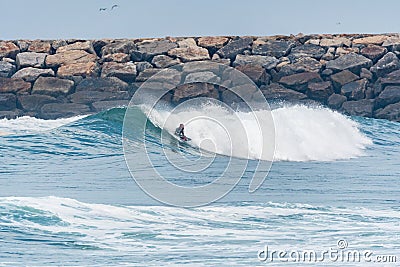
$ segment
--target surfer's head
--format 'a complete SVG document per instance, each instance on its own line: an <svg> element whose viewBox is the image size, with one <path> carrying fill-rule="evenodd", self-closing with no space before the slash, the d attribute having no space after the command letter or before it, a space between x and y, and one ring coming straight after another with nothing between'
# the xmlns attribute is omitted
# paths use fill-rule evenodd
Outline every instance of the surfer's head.
<svg viewBox="0 0 400 267"><path fill-rule="evenodd" d="M181 123L179 126L179 128L184 128L184 124Z"/></svg>

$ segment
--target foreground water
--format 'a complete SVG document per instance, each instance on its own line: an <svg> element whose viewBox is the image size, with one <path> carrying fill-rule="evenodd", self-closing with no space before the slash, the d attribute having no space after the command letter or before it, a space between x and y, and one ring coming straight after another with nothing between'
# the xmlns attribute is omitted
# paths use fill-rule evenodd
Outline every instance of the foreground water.
<svg viewBox="0 0 400 267"><path fill-rule="evenodd" d="M272 250L299 251L311 249L317 252L337 247L338 240L346 241L349 249L364 251L369 249L376 255L396 255L400 262L400 238L400 123L363 118L348 118L326 109L295 106L277 109L273 113L276 125L277 143L276 158L268 177L259 190L251 194L247 191L252 169L246 171L238 186L224 198L208 206L188 209L165 206L157 202L141 191L130 176L122 151L121 136L124 109L114 109L97 115L50 121L43 121L28 117L0 121L0 266L162 266L166 265L211 266L247 266L282 265L280 261L262 262L256 256L266 245ZM162 163L163 149L178 150L191 156L197 151L193 148L163 144L155 138L150 146L154 160ZM198 184L209 182L210 176L185 179L168 167L164 172L177 183ZM218 173L226 157L216 156L215 165L208 171ZM157 132L157 121L168 115L161 112L153 117L153 131ZM317 265L344 265L328 260ZM364 266L365 262L355 262L349 266ZM392 263L382 263L378 266L396 266ZM204 125L200 128L207 132L213 131ZM146 115L138 111L138 118Z"/></svg>

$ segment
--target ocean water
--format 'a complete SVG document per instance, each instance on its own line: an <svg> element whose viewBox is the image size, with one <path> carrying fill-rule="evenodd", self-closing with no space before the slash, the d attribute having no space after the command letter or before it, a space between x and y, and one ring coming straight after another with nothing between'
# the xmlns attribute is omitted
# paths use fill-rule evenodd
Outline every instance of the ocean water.
<svg viewBox="0 0 400 267"><path fill-rule="evenodd" d="M209 205L193 208L182 208L164 205L143 192L130 175L122 148L122 132L125 109L117 108L94 115L47 121L28 117L0 121L0 266L260 266L305 265L305 262L270 260L261 261L266 245L269 250L295 251L314 250L318 253L330 249L345 251L338 246L345 243L347 250L372 251L372 256L397 256L397 263L378 263L376 258L372 258L372 263L358 262L349 263L328 258L310 265L355 266L400 266L400 124L383 120L346 116L325 108L300 106L284 106L272 110L275 126L275 148L274 161L268 176L259 189L251 194L248 189L254 164L262 157L255 133L249 146L239 147L234 151L237 158L250 158L249 165L239 183L228 195ZM203 113L218 114L222 120L230 120L230 115L216 107L208 107L203 110L187 110L175 115L162 110L149 113L142 107L137 107L134 115L139 120L150 119L147 143L153 161L173 183L193 186L207 183L221 172L231 151L226 142L226 135L211 125L199 123L185 130L192 139L190 146L159 137L162 125L170 133L179 120ZM173 168L165 167L164 153L177 154L192 158L200 157L197 164L210 159L198 156L214 149L216 153L206 175L184 177ZM256 132L251 117L241 111L233 115L239 117L251 132ZM204 135L220 145L215 148L201 141ZM133 135L129 137L135 142L141 140Z"/></svg>

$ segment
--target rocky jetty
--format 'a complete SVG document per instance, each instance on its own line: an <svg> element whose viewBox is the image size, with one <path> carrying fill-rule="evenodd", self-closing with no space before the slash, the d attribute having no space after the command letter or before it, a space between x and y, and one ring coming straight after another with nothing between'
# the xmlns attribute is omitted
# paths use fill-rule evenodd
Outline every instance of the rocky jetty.
<svg viewBox="0 0 400 267"><path fill-rule="evenodd" d="M366 34L336 35L307 35L299 34L295 36L239 37L235 36L139 39L97 40L30 40L0 41L0 118L12 118L25 115L48 119L91 113L126 104L140 85L161 70L182 63L197 61L211 61L228 65L239 70L248 76L260 89L268 101L284 101L292 103L303 103L316 102L349 115L353 115L400 121L400 34L370 35ZM213 97L230 104L242 101L222 86L198 83L181 86L170 91L163 99L177 104L189 98L203 96ZM201 77L206 82L217 78L212 69L176 78L186 82ZM160 87L169 81L160 81Z"/></svg>

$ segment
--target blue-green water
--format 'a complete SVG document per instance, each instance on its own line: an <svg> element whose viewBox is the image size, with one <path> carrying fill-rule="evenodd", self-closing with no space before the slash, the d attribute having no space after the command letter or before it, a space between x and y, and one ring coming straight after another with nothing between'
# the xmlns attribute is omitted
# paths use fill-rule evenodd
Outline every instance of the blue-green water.
<svg viewBox="0 0 400 267"><path fill-rule="evenodd" d="M170 265L183 266L247 266L282 265L278 262L260 262L256 253L266 245L275 250L322 250L337 247L337 240L346 240L350 249L372 250L375 255L397 255L397 265L400 259L400 123L363 118L347 118L335 113L335 120L352 122L361 132L357 134L347 129L348 125L339 123L332 126L332 119L324 117L327 111L309 109L286 109L274 115L278 122L278 134L284 137L277 151L281 160L275 161L266 180L257 192L250 194L248 189L251 173L246 172L239 184L231 193L217 202L203 207L187 209L162 205L142 192L131 177L124 159L121 136L125 109L115 109L88 117L49 121L26 118L0 121L0 266L161 266ZM150 145L154 161L163 154L162 149L175 149L172 144L163 144L156 137ZM322 138L310 138L307 142L326 149L326 154L315 149L296 149L296 144L317 133ZM192 147L178 146L177 149L189 154L196 152ZM217 156L215 170L224 162L224 156ZM195 184L202 183L201 177L184 181ZM327 261L316 265L344 265ZM174 170L166 168L168 177L174 177ZM362 262L348 264L352 266L365 266ZM312 118L313 126L309 126L306 118ZM320 128L334 127L324 133ZM292 114L292 120L282 114ZM397 266L386 263L378 266ZM329 142L328 135L336 142Z"/></svg>

